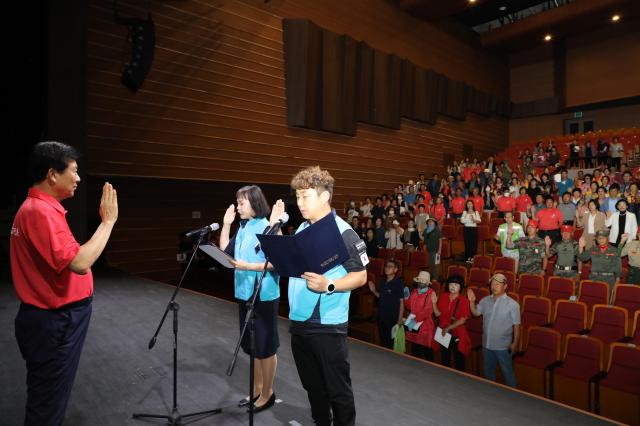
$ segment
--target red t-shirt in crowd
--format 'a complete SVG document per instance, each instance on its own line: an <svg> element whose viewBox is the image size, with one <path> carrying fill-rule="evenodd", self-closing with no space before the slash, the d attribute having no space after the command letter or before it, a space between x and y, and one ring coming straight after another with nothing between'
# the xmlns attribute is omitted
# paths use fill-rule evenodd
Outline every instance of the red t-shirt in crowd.
<svg viewBox="0 0 640 426"><path fill-rule="evenodd" d="M563 217L562 213L559 209L555 208L545 208L538 211L536 217L539 225L539 229L545 231L559 229L563 222Z"/></svg>
<svg viewBox="0 0 640 426"><path fill-rule="evenodd" d="M516 203L514 198L510 196L503 196L499 198L498 198L496 202L496 206L498 210L498 211L503 212L514 211L516 206Z"/></svg>
<svg viewBox="0 0 640 426"><path fill-rule="evenodd" d="M432 198L431 194L427 191L423 192L420 192L419 195L422 195L424 198L424 204L428 211L429 204L432 199Z"/></svg>
<svg viewBox="0 0 640 426"><path fill-rule="evenodd" d="M81 300L93 294L93 282L91 270L85 275L79 275L67 268L81 247L72 234L66 221L66 211L56 199L42 191L32 187L15 217L10 236L11 268L14 285L17 296L22 302L45 309L55 309L67 304Z"/></svg>
<svg viewBox="0 0 640 426"><path fill-rule="evenodd" d="M478 195L479 196L471 196L467 198L472 201L476 210L477 211L482 212L484 207L484 201L482 196Z"/></svg>
<svg viewBox="0 0 640 426"><path fill-rule="evenodd" d="M438 299L437 305L438 309L441 313L439 319L439 327L444 328L452 324L452 315L456 321L462 318L469 319L471 315L470 308L470 303L468 299L459 295L456 299L451 300L449 293L443 292ZM466 356L470 353L471 345L470 337L464 324L451 330L452 335L459 338L458 349Z"/></svg>
<svg viewBox="0 0 640 426"><path fill-rule="evenodd" d="M466 201L463 197L454 197L450 204L451 212L455 214L461 214L463 213Z"/></svg>
<svg viewBox="0 0 640 426"><path fill-rule="evenodd" d="M519 212L527 212L528 208L532 205L532 201L530 196L525 193L524 195L521 195L516 198L516 210Z"/></svg>
<svg viewBox="0 0 640 426"><path fill-rule="evenodd" d="M435 204L431 207L430 214L433 218L434 217L440 224L442 220L446 215L446 210L443 203L439 204Z"/></svg>

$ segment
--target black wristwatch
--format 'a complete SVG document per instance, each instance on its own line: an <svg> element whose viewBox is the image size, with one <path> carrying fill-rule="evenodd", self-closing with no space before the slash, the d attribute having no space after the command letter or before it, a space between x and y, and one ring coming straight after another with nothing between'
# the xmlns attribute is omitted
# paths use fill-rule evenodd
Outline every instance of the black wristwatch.
<svg viewBox="0 0 640 426"><path fill-rule="evenodd" d="M328 282L327 292L326 290L325 294L332 294L335 290L335 285L333 281L333 280L330 279Z"/></svg>

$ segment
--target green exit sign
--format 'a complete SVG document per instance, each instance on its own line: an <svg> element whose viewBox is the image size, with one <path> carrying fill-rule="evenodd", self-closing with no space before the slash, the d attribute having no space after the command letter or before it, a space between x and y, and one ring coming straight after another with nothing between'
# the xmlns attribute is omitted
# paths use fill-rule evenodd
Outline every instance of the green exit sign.
<svg viewBox="0 0 640 426"><path fill-rule="evenodd" d="M574 118L582 118L583 116L583 112L574 112Z"/></svg>

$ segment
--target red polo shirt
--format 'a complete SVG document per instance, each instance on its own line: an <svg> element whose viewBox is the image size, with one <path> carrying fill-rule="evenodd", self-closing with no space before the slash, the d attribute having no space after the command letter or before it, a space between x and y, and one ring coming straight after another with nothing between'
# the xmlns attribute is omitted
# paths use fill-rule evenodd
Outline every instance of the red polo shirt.
<svg viewBox="0 0 640 426"><path fill-rule="evenodd" d="M452 213L457 214L462 214L464 210L466 201L463 197L456 197L451 201L450 205Z"/></svg>
<svg viewBox="0 0 640 426"><path fill-rule="evenodd" d="M516 198L516 210L519 212L527 212L528 208L532 205L532 201L529 195L525 194L521 195Z"/></svg>
<svg viewBox="0 0 640 426"><path fill-rule="evenodd" d="M512 212L515 210L516 204L515 199L510 196L503 196L499 198L498 198L496 202L496 204L498 211L503 212Z"/></svg>
<svg viewBox="0 0 640 426"><path fill-rule="evenodd" d="M476 210L476 211L481 212L483 211L484 205L484 201L482 196L478 195L479 196L469 196L468 199L472 201Z"/></svg>
<svg viewBox="0 0 640 426"><path fill-rule="evenodd" d="M554 230L558 229L562 226L563 222L563 218L562 213L559 209L555 208L545 208L538 211L537 215L537 219L539 223L539 229L545 231Z"/></svg>
<svg viewBox="0 0 640 426"><path fill-rule="evenodd" d="M446 215L446 210L444 206L444 204L436 204L431 207L430 212L431 216L433 216L440 224L442 220Z"/></svg>
<svg viewBox="0 0 640 426"><path fill-rule="evenodd" d="M31 188L26 199L18 210L12 227L10 240L11 268L14 285L17 296L22 302L45 309L53 309L85 298L93 294L93 282L91 270L85 275L80 275L71 271L68 267L79 251L80 246L73 236L66 221L66 211L56 199L40 190Z"/></svg>

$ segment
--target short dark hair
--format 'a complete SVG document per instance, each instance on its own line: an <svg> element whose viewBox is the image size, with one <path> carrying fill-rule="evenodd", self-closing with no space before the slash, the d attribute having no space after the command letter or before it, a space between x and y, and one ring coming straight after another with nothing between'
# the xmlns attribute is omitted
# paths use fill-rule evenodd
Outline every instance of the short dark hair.
<svg viewBox="0 0 640 426"><path fill-rule="evenodd" d="M614 189L619 191L620 189L620 187L618 183L614 183L610 185L609 190Z"/></svg>
<svg viewBox="0 0 640 426"><path fill-rule="evenodd" d="M598 199L590 199L587 203L587 207L592 201L594 204L596 209L599 209L600 205Z"/></svg>
<svg viewBox="0 0 640 426"><path fill-rule="evenodd" d="M31 184L39 183L46 179L49 169L53 169L59 173L63 173L67 168L70 162L78 160L80 156L76 149L70 146L60 142L50 141L45 141L36 144L31 153L29 160L28 172Z"/></svg>
<svg viewBox="0 0 640 426"><path fill-rule="evenodd" d="M260 187L253 185L249 185L241 188L236 192L236 198L241 199L246 198L254 212L256 218L267 217L270 213L271 210L267 201Z"/></svg>
<svg viewBox="0 0 640 426"><path fill-rule="evenodd" d="M577 192L581 194L582 192L580 188L574 188L572 192L573 193Z"/></svg>
<svg viewBox="0 0 640 426"><path fill-rule="evenodd" d="M393 259L388 259L387 261L386 259L385 265L392 263L391 264L397 269L399 269L399 262L397 260Z"/></svg>
<svg viewBox="0 0 640 426"><path fill-rule="evenodd" d="M454 283L459 284L461 289L462 290L465 286L464 277L458 274L454 274L450 276L449 276L445 282L444 289L442 289L446 292L449 292L449 284Z"/></svg>
<svg viewBox="0 0 640 426"><path fill-rule="evenodd" d="M571 193L568 191L565 191L562 195L563 198L566 194L567 195L571 196Z"/></svg>

